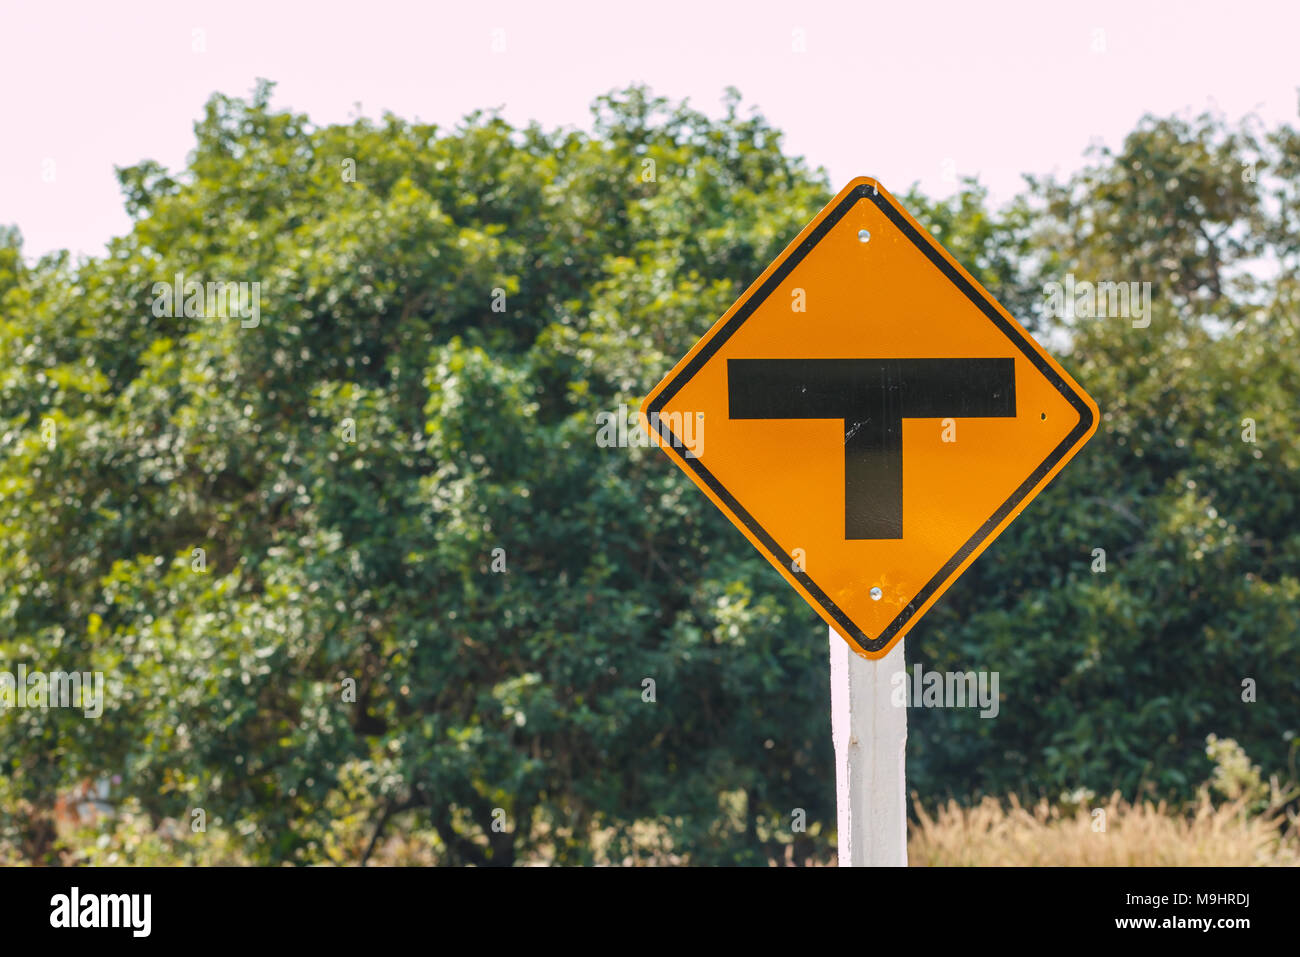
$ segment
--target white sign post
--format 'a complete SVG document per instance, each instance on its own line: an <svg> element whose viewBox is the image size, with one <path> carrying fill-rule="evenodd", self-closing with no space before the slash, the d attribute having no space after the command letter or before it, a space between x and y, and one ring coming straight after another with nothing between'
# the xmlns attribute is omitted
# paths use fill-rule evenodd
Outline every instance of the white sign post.
<svg viewBox="0 0 1300 957"><path fill-rule="evenodd" d="M855 654L833 628L829 629L832 726L836 770L839 866L907 866L907 831L905 782L906 708L891 704L891 675L905 671L904 642L900 640L883 659L869 660Z"/></svg>

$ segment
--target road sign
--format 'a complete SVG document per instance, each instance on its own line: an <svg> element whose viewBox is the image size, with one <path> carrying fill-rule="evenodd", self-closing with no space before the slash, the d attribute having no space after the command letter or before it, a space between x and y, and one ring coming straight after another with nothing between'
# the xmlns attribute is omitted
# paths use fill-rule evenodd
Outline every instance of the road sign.
<svg viewBox="0 0 1300 957"><path fill-rule="evenodd" d="M826 206L642 402L642 413L654 439L855 651L869 658L882 658L1095 432L1097 405L961 265L874 180L859 177Z"/></svg>

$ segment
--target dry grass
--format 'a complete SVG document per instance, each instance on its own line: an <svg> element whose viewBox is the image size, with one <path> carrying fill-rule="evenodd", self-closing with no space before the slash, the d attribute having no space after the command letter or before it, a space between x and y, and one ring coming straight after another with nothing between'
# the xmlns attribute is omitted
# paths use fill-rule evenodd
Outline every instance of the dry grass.
<svg viewBox="0 0 1300 957"><path fill-rule="evenodd" d="M1300 801L1300 781L1267 780L1235 740L1208 736L1206 753L1214 768L1191 805L1124 800L1118 792L1102 800L1084 788L1027 806L1015 797L988 797L967 808L953 800L928 810L913 796L916 822L909 825L908 860L914 866L1300 866L1300 817L1293 810ZM197 836L183 822L167 821L157 829L133 802L126 802L106 818L73 826L64 820L59 832L67 863L102 865L135 864L247 864L232 834L216 826ZM557 829L540 819L533 823L541 842L520 864L551 865L567 860L557 847L589 850L578 858L615 866L676 866L692 862L688 850L674 847L670 830L663 821L637 821L624 833L608 827ZM429 866L445 862L440 838L414 821L397 821L370 859L373 864ZM370 839L374 807L351 811L344 801L322 841L329 861L340 864L356 863ZM792 836L769 823L758 828L762 840L778 839L785 847L770 865L824 866L835 862L833 833L823 840L817 822L806 835ZM722 839L744 828L746 807L740 791L720 795ZM31 809L18 800L4 800L4 779L0 777L0 824L11 833ZM26 862L11 834L0 832L0 865Z"/></svg>
<svg viewBox="0 0 1300 957"><path fill-rule="evenodd" d="M917 803L918 825L912 827L909 839L909 863L914 866L1200 866L1300 865L1300 848L1296 828L1279 809L1259 814L1248 814L1246 798L1224 802L1216 807L1206 790L1186 814L1172 810L1163 802L1127 802L1117 793L1104 803L1064 809L1045 800L1026 808L1013 796L1006 803L990 797L968 808L951 801L929 814Z"/></svg>

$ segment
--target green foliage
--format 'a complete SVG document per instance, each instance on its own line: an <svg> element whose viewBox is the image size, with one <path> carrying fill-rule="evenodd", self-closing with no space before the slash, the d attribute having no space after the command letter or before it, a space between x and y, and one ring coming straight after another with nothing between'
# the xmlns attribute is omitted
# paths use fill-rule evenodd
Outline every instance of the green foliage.
<svg viewBox="0 0 1300 957"><path fill-rule="evenodd" d="M808 812L799 857L828 854L833 826L825 627L657 449L598 447L596 414L636 402L831 196L823 174L784 154L780 135L730 93L718 120L634 88L596 100L592 133L514 127L484 112L449 130L388 117L326 128L271 107L269 83L247 100L212 97L188 169L174 174L149 161L118 173L135 226L100 259L24 261L15 229L0 233L0 661L106 673L110 683L103 718L27 709L1 715L0 841L39 861L59 855L51 818L59 791L82 779L116 774L133 811L85 861L155 860L172 852L148 827L204 809L221 860L353 861L370 856L384 833L428 831L437 861L502 864L538 854L569 863L630 856L648 826L694 863L759 862L783 856L793 810ZM1295 265L1300 176L1295 132L1231 132L1208 119L1151 121L1068 183L1036 183L1008 210L991 211L977 182L938 203L912 193L906 202L993 293L1035 328L1073 345L1066 363L1105 410L1098 437L911 634L908 654L931 668L999 670L1005 699L996 722L958 711L914 711L909 774L921 794L1153 786L1186 797L1206 775L1206 734L1232 735L1271 773L1285 766L1300 693L1292 667L1300 634L1300 463ZM1059 325L1041 313L1042 283L1069 269L1082 276L1157 282L1155 321L1144 331L1117 319ZM175 278L261 284L261 322L154 314L153 285ZM1261 182L1242 185L1242 159L1259 160ZM1259 422L1258 444L1239 441L1242 417ZM1244 268L1263 253L1276 257L1272 276ZM1244 677L1259 681L1258 703L1240 702ZM1109 554L1106 574L1089 571L1095 547ZM189 835L178 853L195 860L203 839Z"/></svg>
<svg viewBox="0 0 1300 957"><path fill-rule="evenodd" d="M5 715L5 770L20 797L48 810L60 786L112 772L146 815L183 819L196 807L260 861L336 859L330 825L343 816L434 830L443 861L508 863L545 841L561 861L591 860L590 832L599 827L618 853L637 821L653 821L698 861L761 861L794 806L827 829L832 814L823 630L655 449L597 448L595 414L636 400L828 198L825 181L782 153L779 135L730 96L720 121L633 89L596 102L595 135L514 128L486 113L448 131L388 118L318 129L301 116L270 110L268 85L246 102L217 96L207 106L189 169L174 177L150 162L119 173L136 224L104 260L23 267L12 235L0 249L4 331L0 654L8 661L104 671L116 685L98 722L54 710ZM153 315L152 287L179 274L202 281L260 281L262 322ZM57 422L57 446L41 443L44 418ZM642 701L644 678L656 681L656 701ZM719 808L743 794L739 819ZM491 829L495 808L506 812L506 831Z"/></svg>
<svg viewBox="0 0 1300 957"><path fill-rule="evenodd" d="M1005 698L996 722L957 712L915 712L909 772L923 794L1040 793L1084 785L1102 794L1117 786L1132 796L1143 786L1187 799L1207 770L1203 742L1213 733L1235 737L1272 773L1288 773L1300 702L1300 682L1293 665L1300 643L1300 340L1295 315L1296 252L1286 227L1296 216L1294 133L1284 130L1265 140L1206 117L1144 121L1115 154L1104 152L1066 184L1036 182L1026 199L1042 270L1035 283L1065 278L1152 282L1152 324L1140 329L1124 318L1039 321L1073 346L1063 363L1097 400L1103 414L1098 433L1078 457L965 575L917 632L911 651L929 667L998 669ZM1247 418L1257 425L1257 442L1243 441ZM1106 572L1093 572L1098 547L1106 551ZM1246 678L1258 685L1254 702L1244 701Z"/></svg>

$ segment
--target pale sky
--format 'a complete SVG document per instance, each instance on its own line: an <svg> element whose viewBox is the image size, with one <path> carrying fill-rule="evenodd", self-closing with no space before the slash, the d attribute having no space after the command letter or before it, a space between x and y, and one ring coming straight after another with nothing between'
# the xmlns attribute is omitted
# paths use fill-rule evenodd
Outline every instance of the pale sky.
<svg viewBox="0 0 1300 957"><path fill-rule="evenodd" d="M1247 3L1037 2L976 3L744 2L653 0L637 3L474 0L416 3L351 0L347 2L72 2L0 0L0 130L0 224L18 224L30 257L58 247L98 255L109 237L129 230L112 167L151 158L179 170L193 144L192 124L212 91L246 96L259 75L278 82L274 105L307 113L316 124L347 121L357 102L370 117L386 111L449 126L472 109L499 106L510 121L587 127L594 96L637 81L717 115L724 88L733 84L787 136L786 148L829 170L833 189L857 175L872 175L897 192L915 181L935 196L952 191L951 176L978 175L1001 202L1019 190L1021 173L1071 172L1094 136L1115 147L1143 114L1217 108L1234 120L1255 111L1268 123L1295 122L1300 72L1300 2ZM504 30L505 51L493 52L494 30ZM800 30L806 52L795 52Z"/></svg>

